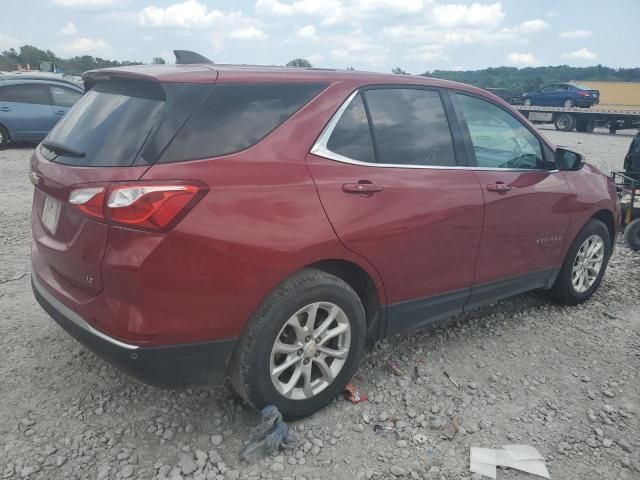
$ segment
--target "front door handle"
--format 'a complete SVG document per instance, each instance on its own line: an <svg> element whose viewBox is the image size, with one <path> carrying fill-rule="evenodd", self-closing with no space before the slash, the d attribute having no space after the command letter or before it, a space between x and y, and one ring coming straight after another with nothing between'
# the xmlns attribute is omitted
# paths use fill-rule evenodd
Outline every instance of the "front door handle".
<svg viewBox="0 0 640 480"><path fill-rule="evenodd" d="M3 106L5 107L0 108L0 111L6 112L11 111L11 108L9 107Z"/></svg>
<svg viewBox="0 0 640 480"><path fill-rule="evenodd" d="M383 191L383 186L381 185L365 181L361 181L357 183L348 183L343 185L342 188L343 192L348 193L366 194L375 193Z"/></svg>
<svg viewBox="0 0 640 480"><path fill-rule="evenodd" d="M67 112L63 110L58 110L60 111L56 111L55 114L58 115L62 116L63 115Z"/></svg>
<svg viewBox="0 0 640 480"><path fill-rule="evenodd" d="M487 185L487 190L489 191L501 193L505 193L511 190L512 188L511 186L506 184L503 182L495 182L497 183Z"/></svg>

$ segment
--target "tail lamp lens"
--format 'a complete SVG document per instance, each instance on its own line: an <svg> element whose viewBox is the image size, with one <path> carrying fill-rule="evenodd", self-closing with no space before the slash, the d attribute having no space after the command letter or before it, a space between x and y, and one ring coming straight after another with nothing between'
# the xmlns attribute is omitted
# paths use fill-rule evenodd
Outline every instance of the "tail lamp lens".
<svg viewBox="0 0 640 480"><path fill-rule="evenodd" d="M86 215L96 218L104 218L103 208L105 191L104 187L92 187L90 188L82 188L74 190L70 193L69 199L69 203L75 206Z"/></svg>
<svg viewBox="0 0 640 480"><path fill-rule="evenodd" d="M176 216L193 198L199 191L198 187L187 185L155 185L153 186L117 187L111 190L108 198L106 211L109 220L119 223L154 229L160 229L166 227Z"/></svg>
<svg viewBox="0 0 640 480"><path fill-rule="evenodd" d="M153 184L117 185L108 188L102 187L79 188L72 191L69 197L69 203L75 206L86 215L112 223L150 230L162 230L169 226L185 209L196 197L198 193L204 191L202 187L186 184Z"/></svg>

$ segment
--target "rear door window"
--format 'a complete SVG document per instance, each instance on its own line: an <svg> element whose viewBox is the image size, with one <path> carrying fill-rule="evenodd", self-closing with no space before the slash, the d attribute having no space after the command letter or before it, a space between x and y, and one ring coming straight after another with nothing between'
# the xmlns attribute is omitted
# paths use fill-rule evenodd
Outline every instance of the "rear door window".
<svg viewBox="0 0 640 480"><path fill-rule="evenodd" d="M53 102L53 104L57 106L70 107L82 96L82 93L68 88L55 86L51 86L50 90Z"/></svg>
<svg viewBox="0 0 640 480"><path fill-rule="evenodd" d="M165 102L164 91L159 83L127 81L109 81L98 83L79 99L76 106L66 114L48 135L47 140L69 147L85 154L80 158L76 156L54 155L43 146L43 154L57 162L71 165L92 166L128 166L133 163L146 139L161 117Z"/></svg>
<svg viewBox="0 0 640 480"><path fill-rule="evenodd" d="M158 161L164 163L214 157L234 153L253 146L288 119L322 90L324 84L294 84L217 85L183 127Z"/></svg>
<svg viewBox="0 0 640 480"><path fill-rule="evenodd" d="M388 164L437 166L456 166L453 142L448 122L439 92L434 90L403 88L367 89L364 94L371 118L374 138L379 163Z"/></svg>
<svg viewBox="0 0 640 480"><path fill-rule="evenodd" d="M50 104L46 86L37 84L17 84L15 85L8 85L0 87L0 101L9 102L35 104Z"/></svg>

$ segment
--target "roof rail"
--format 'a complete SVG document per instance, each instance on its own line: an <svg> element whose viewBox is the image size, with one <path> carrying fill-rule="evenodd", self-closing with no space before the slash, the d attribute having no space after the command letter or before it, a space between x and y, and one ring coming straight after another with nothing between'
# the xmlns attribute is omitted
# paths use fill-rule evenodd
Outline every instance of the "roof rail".
<svg viewBox="0 0 640 480"><path fill-rule="evenodd" d="M207 58L195 52L186 50L173 50L174 54L176 58L176 64L214 64L214 62Z"/></svg>

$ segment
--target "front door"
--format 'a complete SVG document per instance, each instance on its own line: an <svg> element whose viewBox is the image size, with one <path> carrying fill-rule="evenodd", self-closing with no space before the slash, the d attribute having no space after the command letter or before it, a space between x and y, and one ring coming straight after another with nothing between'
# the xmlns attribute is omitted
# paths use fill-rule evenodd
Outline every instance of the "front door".
<svg viewBox="0 0 640 480"><path fill-rule="evenodd" d="M457 158L439 91L404 87L367 89L354 96L333 129L332 122L307 158L308 167L317 186L321 201L338 236L345 246L370 261L382 276L387 295L388 334L425 323L461 309L468 297L474 276L474 268L481 234L483 202L482 190L471 170L455 169Z"/></svg>
<svg viewBox="0 0 640 480"><path fill-rule="evenodd" d="M545 285L552 278L553 270L562 263L561 253L570 218L569 207L570 193L563 173L555 170L551 153L534 133L511 113L496 104L470 95L456 94L456 110L466 125L467 141L475 161L474 173L483 189L485 200L485 209L482 241L479 250L476 271L476 284L470 300L472 304Z"/></svg>
<svg viewBox="0 0 640 480"><path fill-rule="evenodd" d="M13 141L39 141L45 137L53 125L53 112L46 85L34 83L23 83L4 86L0 87L0 116L11 131Z"/></svg>

